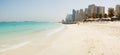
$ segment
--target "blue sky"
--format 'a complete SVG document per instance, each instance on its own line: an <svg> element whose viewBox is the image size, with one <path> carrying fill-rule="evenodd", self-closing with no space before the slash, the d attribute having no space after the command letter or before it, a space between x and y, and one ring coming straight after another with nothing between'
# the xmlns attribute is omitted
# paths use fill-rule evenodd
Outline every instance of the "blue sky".
<svg viewBox="0 0 120 55"><path fill-rule="evenodd" d="M65 18L66 15L72 12L72 9L76 9L87 8L89 4L94 4L104 6L106 7L106 11L108 7L115 7L116 4L120 4L120 1L118 0L0 0L0 21L59 21Z"/></svg>

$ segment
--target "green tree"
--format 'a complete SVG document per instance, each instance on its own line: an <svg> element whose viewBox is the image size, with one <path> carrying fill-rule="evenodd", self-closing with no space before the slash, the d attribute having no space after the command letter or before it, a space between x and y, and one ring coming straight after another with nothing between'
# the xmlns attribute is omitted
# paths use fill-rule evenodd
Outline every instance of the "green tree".
<svg viewBox="0 0 120 55"><path fill-rule="evenodd" d="M108 11L108 17L112 18L114 15L114 8L109 8Z"/></svg>
<svg viewBox="0 0 120 55"><path fill-rule="evenodd" d="M100 14L99 13L98 18L102 18L102 14Z"/></svg>
<svg viewBox="0 0 120 55"><path fill-rule="evenodd" d="M96 18L99 18L99 14L96 14Z"/></svg>
<svg viewBox="0 0 120 55"><path fill-rule="evenodd" d="M106 14L104 14L104 18L107 18L109 16Z"/></svg>
<svg viewBox="0 0 120 55"><path fill-rule="evenodd" d="M97 14L95 13L93 13L92 16L93 18L97 18Z"/></svg>

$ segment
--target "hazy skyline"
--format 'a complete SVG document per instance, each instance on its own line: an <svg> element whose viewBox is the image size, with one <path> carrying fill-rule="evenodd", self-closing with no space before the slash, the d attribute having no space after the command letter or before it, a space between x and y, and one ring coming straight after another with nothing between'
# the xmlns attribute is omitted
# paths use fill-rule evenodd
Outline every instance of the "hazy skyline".
<svg viewBox="0 0 120 55"><path fill-rule="evenodd" d="M87 5L94 4L95 4L99 6L105 6L106 12L108 7L112 7L114 8L116 4L120 4L120 1L118 0L0 0L0 21L60 21L66 17L66 15L72 12L72 9L79 10L77 9L86 8L89 6Z"/></svg>

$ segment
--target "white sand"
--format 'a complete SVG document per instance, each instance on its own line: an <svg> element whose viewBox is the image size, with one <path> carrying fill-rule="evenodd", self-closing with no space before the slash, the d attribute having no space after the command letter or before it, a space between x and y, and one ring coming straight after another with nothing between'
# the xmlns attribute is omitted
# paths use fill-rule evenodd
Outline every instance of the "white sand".
<svg viewBox="0 0 120 55"><path fill-rule="evenodd" d="M34 43L27 44L29 45L23 46L23 47L8 51L1 53L0 54L1 55L120 55L120 26L120 22L116 23L115 22L111 23L86 23L82 24L82 23L79 25L74 24L70 25L65 25L66 28L61 31L58 31L60 32L54 34L54 35L47 37L41 40L38 39L40 38L35 39L37 40L32 42ZM38 35L32 35L35 36L40 36Z"/></svg>

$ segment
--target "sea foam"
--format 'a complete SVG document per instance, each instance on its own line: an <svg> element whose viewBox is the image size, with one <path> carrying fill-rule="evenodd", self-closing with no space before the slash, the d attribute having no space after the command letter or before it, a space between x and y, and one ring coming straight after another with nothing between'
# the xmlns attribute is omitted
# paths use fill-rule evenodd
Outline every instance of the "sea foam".
<svg viewBox="0 0 120 55"><path fill-rule="evenodd" d="M46 35L49 36L50 36L64 29L65 27L66 26L62 26L58 28L51 31L49 31L51 32Z"/></svg>
<svg viewBox="0 0 120 55"><path fill-rule="evenodd" d="M0 52L3 52L14 49L19 48L30 43L30 41L26 41L15 45L10 46L3 49L0 49Z"/></svg>

